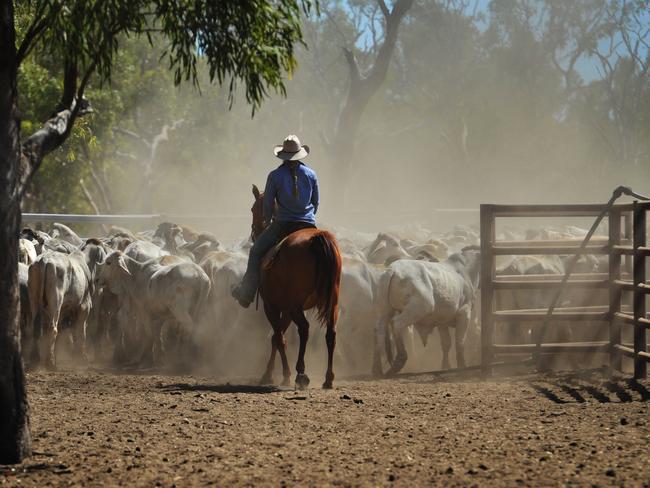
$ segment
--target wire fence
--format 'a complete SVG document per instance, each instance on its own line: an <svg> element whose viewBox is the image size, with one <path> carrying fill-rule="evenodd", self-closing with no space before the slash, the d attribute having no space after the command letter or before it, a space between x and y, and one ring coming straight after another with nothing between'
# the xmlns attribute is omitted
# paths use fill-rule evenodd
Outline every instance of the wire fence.
<svg viewBox="0 0 650 488"><path fill-rule="evenodd" d="M249 231L251 219L250 213L225 214L221 213L205 214L169 214L163 213L141 214L79 214L57 213L22 213L22 224L38 226L51 223L73 224L87 228L96 225L109 226L114 225L140 229L153 228L163 222L172 222L232 237L244 235ZM409 211L382 212L352 211L337 214L319 213L319 220L324 227L337 228L341 227L366 232L386 231L392 228L397 228L411 224L438 231L445 231L458 224L467 225L479 224L479 208L434 208L419 212Z"/></svg>

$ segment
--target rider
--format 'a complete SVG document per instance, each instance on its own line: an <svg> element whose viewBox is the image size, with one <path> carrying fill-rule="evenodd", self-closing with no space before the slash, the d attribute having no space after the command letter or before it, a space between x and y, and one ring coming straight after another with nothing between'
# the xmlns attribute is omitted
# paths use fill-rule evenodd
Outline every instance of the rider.
<svg viewBox="0 0 650 488"><path fill-rule="evenodd" d="M291 233L304 228L315 228L315 216L319 203L319 191L316 173L301 161L309 154L309 146L301 144L297 136L289 134L281 146L275 146L273 154L284 162L269 174L265 189L263 207L264 223L268 225L255 241L250 251L247 269L241 283L232 290L233 296L245 309L251 304L259 286L261 262L265 254L276 244Z"/></svg>

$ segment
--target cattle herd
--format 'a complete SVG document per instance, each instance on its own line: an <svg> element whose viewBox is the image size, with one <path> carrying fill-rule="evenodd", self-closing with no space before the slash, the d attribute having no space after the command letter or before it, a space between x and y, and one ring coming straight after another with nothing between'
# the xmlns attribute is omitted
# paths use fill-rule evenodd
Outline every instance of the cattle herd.
<svg viewBox="0 0 650 488"><path fill-rule="evenodd" d="M171 223L162 223L154 230L135 233L123 228L112 227L101 237L81 237L64 224L53 224L49 233L25 227L21 233L19 268L23 354L27 365L56 368L57 350L65 344L76 361L95 365L108 360L117 366L164 367L192 370L201 364L228 375L228 361L259 363L260 358L247 357L247 344L253 336L262 342L271 330L260 307L241 308L230 295L231 287L239 281L246 267L249 239L224 245L214 235ZM452 345L450 326L453 330L457 366L466 365L465 342L471 355L477 351L479 334L477 293L480 267L479 238L474 228L457 226L447 233L437 234L421 229L372 235L335 229L343 256L337 359L349 373L394 373L403 368L418 336L424 347L434 328L438 328L443 368L450 368L449 352ZM563 274L565 261L562 257L508 257L498 262L498 275ZM499 238L510 240L579 239L586 231L566 226L558 230L510 231ZM547 307L548 295L520 294L517 290L497 296L497 305L507 309ZM502 328L512 342L531 342L530 327ZM602 272L604 263L591 255L581 259L579 273ZM571 305L567 300L583 301L585 297L568 297L562 304ZM318 342L319 329L313 328L311 337Z"/></svg>

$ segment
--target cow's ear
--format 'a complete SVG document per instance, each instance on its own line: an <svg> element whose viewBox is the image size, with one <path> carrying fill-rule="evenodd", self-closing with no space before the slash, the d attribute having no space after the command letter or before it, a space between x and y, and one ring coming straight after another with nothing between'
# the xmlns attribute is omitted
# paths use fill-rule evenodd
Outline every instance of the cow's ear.
<svg viewBox="0 0 650 488"><path fill-rule="evenodd" d="M118 260L119 266L127 275L131 275L131 274L123 258L121 258Z"/></svg>
<svg viewBox="0 0 650 488"><path fill-rule="evenodd" d="M255 185L253 185L252 188L252 192L256 200L260 198L260 192L257 186Z"/></svg>

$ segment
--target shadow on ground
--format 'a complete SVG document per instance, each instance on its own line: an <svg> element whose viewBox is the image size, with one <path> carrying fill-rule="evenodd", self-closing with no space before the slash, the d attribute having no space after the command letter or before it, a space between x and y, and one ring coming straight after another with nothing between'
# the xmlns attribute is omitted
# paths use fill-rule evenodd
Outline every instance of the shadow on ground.
<svg viewBox="0 0 650 488"><path fill-rule="evenodd" d="M180 391L197 392L205 391L217 393L230 394L266 394L285 391L293 391L293 389L282 388L270 385L257 385L235 384L225 383L227 384L202 384L176 383L175 384L161 385L156 387L166 392Z"/></svg>
<svg viewBox="0 0 650 488"><path fill-rule="evenodd" d="M645 402L650 400L650 393L645 384L631 378L609 379L597 374L583 374L569 374L559 375L553 378L542 377L528 382L531 387L546 398L557 404L580 403L595 401L602 403L610 403Z"/></svg>
<svg viewBox="0 0 650 488"><path fill-rule="evenodd" d="M558 404L582 403L595 401L601 403L616 403L645 402L650 400L650 393L647 380L640 382L632 378L627 377L609 378L608 369L604 367L579 371L560 372L544 371L538 373L529 361L519 363L504 363L497 368L493 368L493 375L485 377L479 366L421 373L404 373L378 378L370 376L357 376L344 378L348 380L364 381L391 380L399 380L418 383L450 383L473 382L485 380L500 382L504 381L525 384L547 399Z"/></svg>

